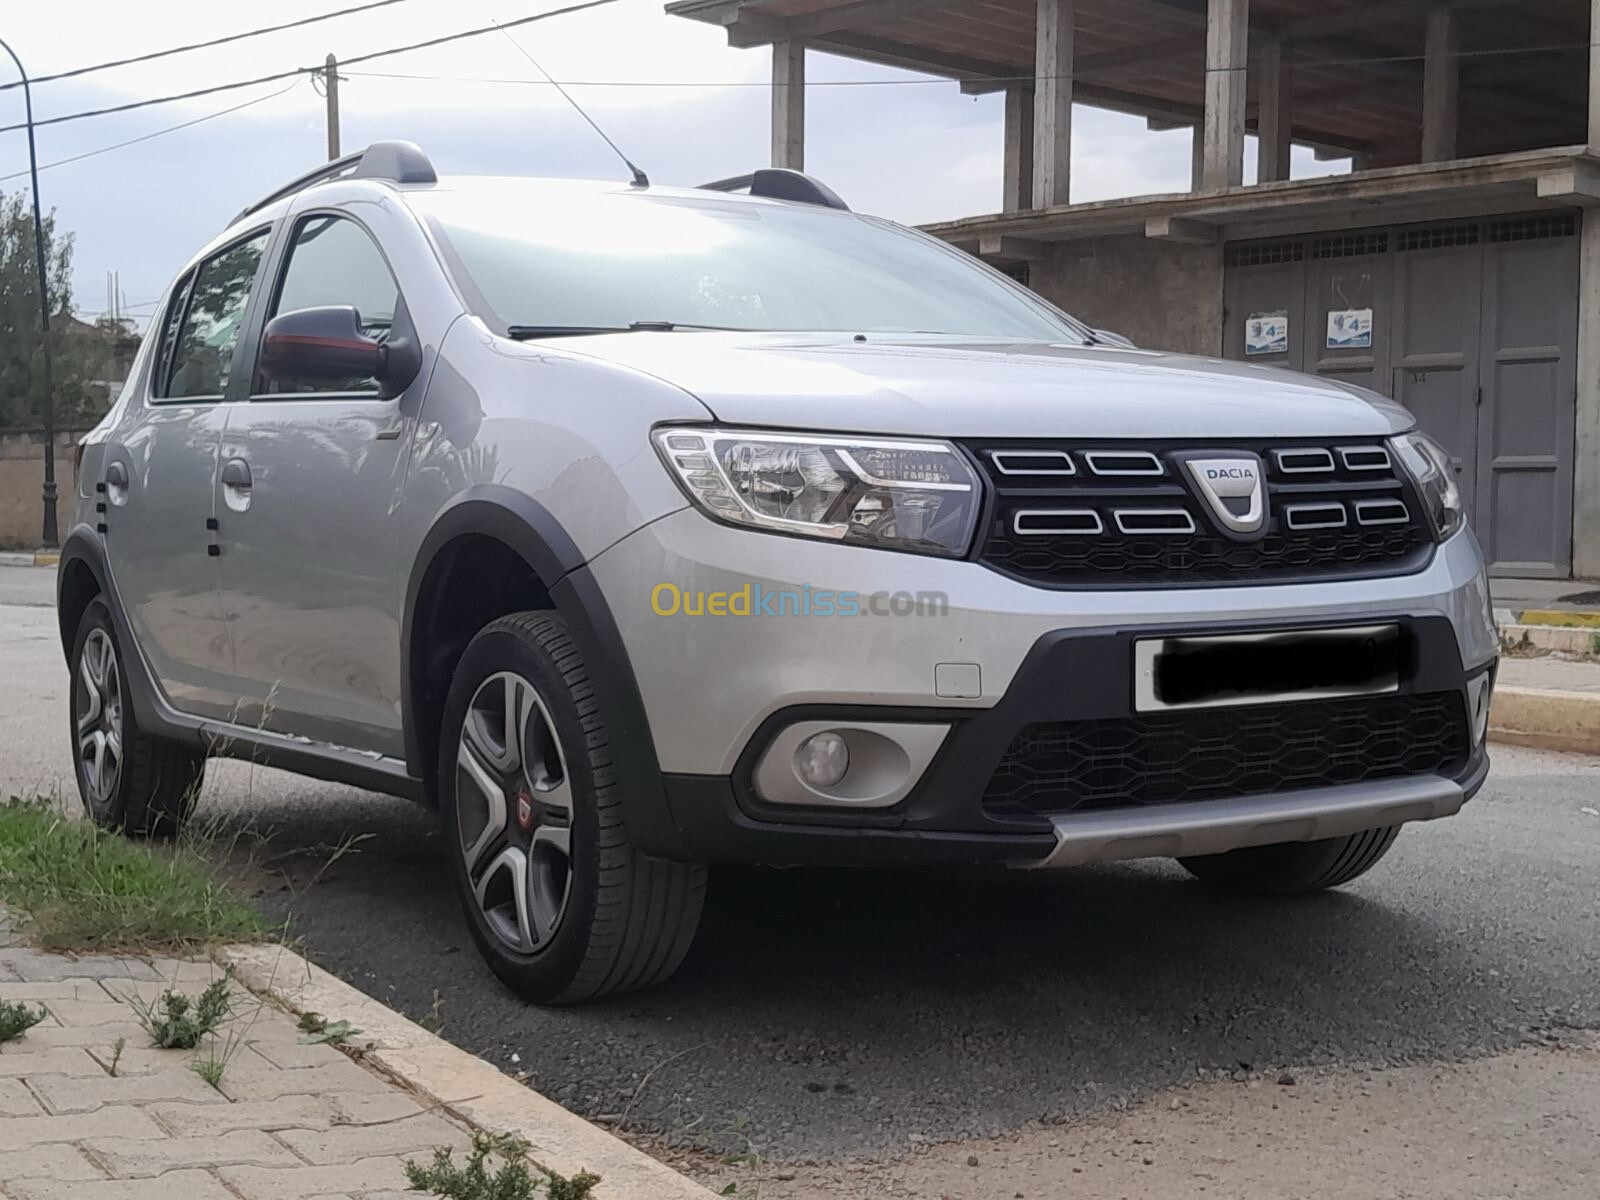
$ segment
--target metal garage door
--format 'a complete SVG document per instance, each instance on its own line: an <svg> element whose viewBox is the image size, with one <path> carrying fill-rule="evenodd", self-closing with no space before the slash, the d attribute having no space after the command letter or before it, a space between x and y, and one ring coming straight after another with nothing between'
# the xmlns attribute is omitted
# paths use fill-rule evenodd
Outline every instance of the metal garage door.
<svg viewBox="0 0 1600 1200"><path fill-rule="evenodd" d="M1226 354L1331 376L1394 396L1414 411L1423 427L1453 451L1470 516L1496 574L1570 576L1577 299L1577 216L1569 213L1546 213L1230 244L1225 287ZM1287 321L1287 344L1273 342L1278 321Z"/></svg>

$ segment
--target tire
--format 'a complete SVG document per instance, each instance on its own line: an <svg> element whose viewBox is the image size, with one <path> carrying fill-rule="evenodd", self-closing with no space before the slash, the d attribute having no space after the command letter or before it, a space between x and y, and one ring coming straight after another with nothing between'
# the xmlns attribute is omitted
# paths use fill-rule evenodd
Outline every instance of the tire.
<svg viewBox="0 0 1600 1200"><path fill-rule="evenodd" d="M77 785L86 812L97 825L133 836L166 837L175 835L193 810L204 775L205 753L180 743L146 734L139 728L127 694L124 659L105 599L98 597L88 605L77 629L70 665L69 724Z"/></svg>
<svg viewBox="0 0 1600 1200"><path fill-rule="evenodd" d="M1399 833L1398 825L1318 841L1276 844L1241 849L1210 856L1183 858L1178 860L1195 878L1225 889L1259 894L1282 895L1322 890L1346 884L1368 871L1387 853Z"/></svg>
<svg viewBox="0 0 1600 1200"><path fill-rule="evenodd" d="M499 619L477 634L463 654L449 688L442 728L438 788L451 873L476 944L494 973L520 996L543 1005L567 1005L663 982L678 967L691 945L703 906L707 868L649 858L635 850L627 837L618 771L609 748L604 698L596 693L573 638L558 615L529 611Z"/></svg>

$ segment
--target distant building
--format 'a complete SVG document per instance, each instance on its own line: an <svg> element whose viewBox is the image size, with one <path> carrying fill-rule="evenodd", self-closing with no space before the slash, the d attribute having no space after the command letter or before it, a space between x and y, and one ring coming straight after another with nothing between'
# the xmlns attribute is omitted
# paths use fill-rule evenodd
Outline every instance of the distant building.
<svg viewBox="0 0 1600 1200"><path fill-rule="evenodd" d="M1397 397L1456 454L1469 510L1496 573L1600 577L1600 209L1600 60L1600 0L1049 0L676 0L668 12L724 26L734 46L773 46L773 165L804 167L805 48L951 77L966 91L1006 93L1003 211L935 225L930 231L1006 269L1081 318L1150 346L1280 365L1345 379ZM1073 100L1145 116L1151 127L1195 129L1191 191L1073 205L1069 164ZM1290 145L1310 146L1320 157L1354 157L1353 174L1290 181ZM1259 184L1243 184L1245 131L1259 136Z"/></svg>
<svg viewBox="0 0 1600 1200"><path fill-rule="evenodd" d="M136 327L131 321L103 318L91 324L66 313L52 318L52 325L59 326L67 337L94 341L91 362L95 365L90 385L97 393L98 407L102 412L119 394L130 373L141 339Z"/></svg>

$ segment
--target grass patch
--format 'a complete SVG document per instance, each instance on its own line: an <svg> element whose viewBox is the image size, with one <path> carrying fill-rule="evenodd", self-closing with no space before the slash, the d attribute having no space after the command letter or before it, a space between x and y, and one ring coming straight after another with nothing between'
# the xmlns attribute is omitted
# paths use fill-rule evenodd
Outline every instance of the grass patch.
<svg viewBox="0 0 1600 1200"><path fill-rule="evenodd" d="M570 1179L553 1172L539 1172L528 1163L529 1143L513 1135L478 1132L473 1135L471 1149L465 1162L457 1165L451 1150L437 1150L427 1166L408 1160L403 1165L410 1190L450 1200L531 1200L542 1195L547 1200L590 1200L594 1188L601 1178L585 1171Z"/></svg>
<svg viewBox="0 0 1600 1200"><path fill-rule="evenodd" d="M65 818L45 803L12 798L0 803L0 901L22 922L22 930L34 944L49 950L100 951L167 949L180 952L219 943L264 940L270 932L262 914L220 880L212 863L188 840L164 844L138 843L99 829L87 821Z"/></svg>

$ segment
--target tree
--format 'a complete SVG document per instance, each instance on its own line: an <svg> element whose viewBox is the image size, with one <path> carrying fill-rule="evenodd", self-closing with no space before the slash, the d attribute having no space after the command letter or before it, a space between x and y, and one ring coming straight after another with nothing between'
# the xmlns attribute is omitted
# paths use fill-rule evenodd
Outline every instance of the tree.
<svg viewBox="0 0 1600 1200"><path fill-rule="evenodd" d="M0 427L39 428L43 423L44 393L33 221L27 192L0 193ZM73 428L92 423L109 403L105 388L94 381L106 378L106 366L112 355L112 330L92 326L93 332L71 318L72 234L59 232L53 210L44 220L56 406L56 428Z"/></svg>

